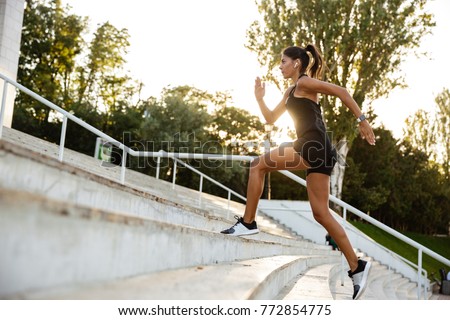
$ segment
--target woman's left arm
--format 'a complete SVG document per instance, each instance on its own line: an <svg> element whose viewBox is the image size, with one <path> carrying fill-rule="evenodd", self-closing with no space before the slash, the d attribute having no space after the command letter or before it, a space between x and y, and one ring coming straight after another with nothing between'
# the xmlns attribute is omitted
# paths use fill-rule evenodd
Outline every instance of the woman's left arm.
<svg viewBox="0 0 450 320"><path fill-rule="evenodd" d="M337 97L347 106L357 119L360 119L363 114L361 110L356 102L349 93L346 88L316 79L307 77L303 77L299 80L299 84L302 89L307 91L311 91L328 95L332 95ZM359 122L359 129L361 137L367 141L370 145L375 145L375 136L373 131L367 119L365 119Z"/></svg>

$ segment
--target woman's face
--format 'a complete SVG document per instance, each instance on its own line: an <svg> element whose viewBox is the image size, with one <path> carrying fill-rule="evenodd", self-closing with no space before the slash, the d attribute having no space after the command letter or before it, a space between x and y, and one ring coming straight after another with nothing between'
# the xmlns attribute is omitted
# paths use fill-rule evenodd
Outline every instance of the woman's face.
<svg viewBox="0 0 450 320"><path fill-rule="evenodd" d="M298 61L291 58L285 55L282 55L280 64L279 69L280 69L282 74L285 79L291 78L295 72L298 66Z"/></svg>

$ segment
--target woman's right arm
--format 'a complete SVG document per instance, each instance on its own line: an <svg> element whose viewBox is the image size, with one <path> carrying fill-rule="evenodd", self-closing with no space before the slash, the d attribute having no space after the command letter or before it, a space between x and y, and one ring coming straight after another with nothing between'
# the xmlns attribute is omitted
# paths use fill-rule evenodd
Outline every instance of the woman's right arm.
<svg viewBox="0 0 450 320"><path fill-rule="evenodd" d="M285 93L282 100L278 104L273 111L269 109L264 101L265 89L265 85L258 76L255 81L255 96L262 113L267 123L274 124L279 117L286 111L285 103L291 88L288 89Z"/></svg>

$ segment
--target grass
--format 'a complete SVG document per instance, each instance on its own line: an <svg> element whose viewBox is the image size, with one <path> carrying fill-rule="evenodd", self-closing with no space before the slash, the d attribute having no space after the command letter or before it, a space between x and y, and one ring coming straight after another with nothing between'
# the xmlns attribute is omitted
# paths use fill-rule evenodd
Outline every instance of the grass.
<svg viewBox="0 0 450 320"><path fill-rule="evenodd" d="M415 264L418 262L418 250L375 226L362 222L351 221L352 226L353 225L380 244L393 251ZM404 235L421 244L433 251L450 260L450 237L437 237L424 235L415 233L407 232ZM432 280L431 274L434 273L436 278L440 280L439 271L440 268L444 268L448 273L450 267L445 265L425 254L423 256L423 267L428 273L428 277Z"/></svg>

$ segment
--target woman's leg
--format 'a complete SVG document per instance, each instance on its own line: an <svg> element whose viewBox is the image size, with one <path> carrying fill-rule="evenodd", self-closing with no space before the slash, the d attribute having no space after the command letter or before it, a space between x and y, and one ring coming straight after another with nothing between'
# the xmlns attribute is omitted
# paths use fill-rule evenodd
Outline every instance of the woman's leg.
<svg viewBox="0 0 450 320"><path fill-rule="evenodd" d="M247 199L245 211L243 219L245 223L250 223L254 221L256 217L256 212L259 200L262 194L264 187L265 174L272 171L285 170L306 170L308 167L307 163L299 155L292 146L283 146L283 145L265 154L254 160L251 164L247 189Z"/></svg>
<svg viewBox="0 0 450 320"><path fill-rule="evenodd" d="M310 173L307 177L307 190L310 203L315 220L318 222L328 231L329 235L333 238L344 255L352 271L356 269L358 265L358 259L343 228L334 218L331 214L329 208L329 193L330 177L324 174L318 173Z"/></svg>

